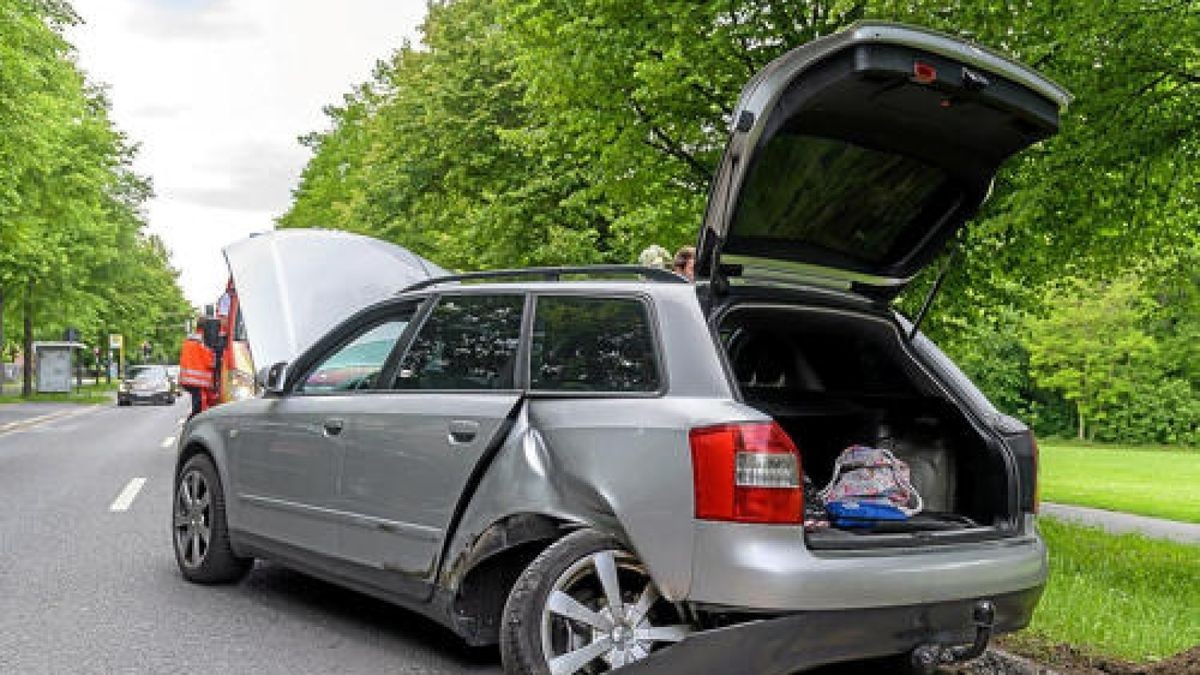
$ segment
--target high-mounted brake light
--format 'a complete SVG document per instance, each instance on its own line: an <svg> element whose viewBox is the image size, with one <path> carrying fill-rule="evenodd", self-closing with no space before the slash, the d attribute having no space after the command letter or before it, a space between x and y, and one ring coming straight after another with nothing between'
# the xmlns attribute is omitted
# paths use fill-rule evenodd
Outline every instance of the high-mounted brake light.
<svg viewBox="0 0 1200 675"><path fill-rule="evenodd" d="M799 524L803 523L803 494L799 451L778 423L744 423L712 426L690 430L689 438L692 454L695 496L695 516L700 519L750 523Z"/></svg>
<svg viewBox="0 0 1200 675"><path fill-rule="evenodd" d="M913 66L913 81L920 84L929 84L937 80L937 72L935 67L928 63L921 61L914 61Z"/></svg>

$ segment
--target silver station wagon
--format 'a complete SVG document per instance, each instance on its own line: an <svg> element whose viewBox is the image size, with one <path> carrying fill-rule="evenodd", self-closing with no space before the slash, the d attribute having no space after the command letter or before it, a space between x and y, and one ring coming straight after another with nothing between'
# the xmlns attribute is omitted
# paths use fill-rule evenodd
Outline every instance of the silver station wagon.
<svg viewBox="0 0 1200 675"><path fill-rule="evenodd" d="M192 419L181 434L173 508L173 544L183 577L201 583L235 582L261 557L400 604L448 626L470 645L498 644L508 673L791 673L823 663L894 655L901 666L925 671L981 653L991 636L1027 625L1047 577L1046 551L1036 528L1036 444L1027 426L999 412L915 326L891 308L891 300L950 243L985 199L997 168L1013 154L1055 133L1067 93L1029 69L981 48L919 28L869 22L793 50L758 73L741 95L701 229L694 285L663 271L625 267L551 268L453 275L400 248L354 235L319 231L281 231L233 244L225 253L242 303L262 396L214 408ZM805 485L829 482L839 453L855 444L887 448L907 463L925 509L912 518L878 527L805 527Z"/></svg>

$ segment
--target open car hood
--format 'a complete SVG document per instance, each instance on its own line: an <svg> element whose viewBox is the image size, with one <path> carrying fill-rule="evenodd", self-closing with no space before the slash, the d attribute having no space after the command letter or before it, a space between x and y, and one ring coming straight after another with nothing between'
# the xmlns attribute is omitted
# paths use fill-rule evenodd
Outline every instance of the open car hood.
<svg viewBox="0 0 1200 675"><path fill-rule="evenodd" d="M258 369L283 361L290 362L337 324L364 307L389 297L415 282L447 274L442 268L404 248L383 241L345 232L309 229L275 231L241 240L224 248L224 254L238 295L252 358Z"/></svg>
<svg viewBox="0 0 1200 675"><path fill-rule="evenodd" d="M889 23L862 23L794 49L765 67L746 85L734 113L730 139L713 183L699 243L696 268L698 279L720 289L729 283L769 284L820 283L890 299L935 257L985 200L998 167L1011 155L1055 133L1069 93L1032 70L992 52L933 31Z"/></svg>

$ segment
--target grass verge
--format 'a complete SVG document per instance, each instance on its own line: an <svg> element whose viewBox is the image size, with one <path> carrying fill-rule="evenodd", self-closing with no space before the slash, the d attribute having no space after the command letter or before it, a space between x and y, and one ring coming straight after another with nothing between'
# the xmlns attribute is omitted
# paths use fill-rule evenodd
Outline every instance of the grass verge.
<svg viewBox="0 0 1200 675"><path fill-rule="evenodd" d="M1046 443L1040 445L1040 465L1041 497L1048 501L1087 506L1200 524L1200 499L1196 498L1196 486L1200 484L1200 451L1194 450Z"/></svg>
<svg viewBox="0 0 1200 675"><path fill-rule="evenodd" d="M99 404L110 403L113 399L109 392L117 390L118 382L108 383L102 382L84 385L79 389L70 393L36 393L28 398L23 397L18 393L6 393L15 387L10 384L5 386L6 394L0 397L0 404L31 402L61 402L87 404ZM19 392L19 383L15 388Z"/></svg>
<svg viewBox="0 0 1200 675"><path fill-rule="evenodd" d="M1142 662L1164 659L1200 643L1200 547L1150 539L1137 535L1108 535L1101 530L1044 519L1039 523L1050 552L1050 580L1029 629L1006 639L1007 644L1038 657L1054 645L1068 643L1087 653Z"/></svg>

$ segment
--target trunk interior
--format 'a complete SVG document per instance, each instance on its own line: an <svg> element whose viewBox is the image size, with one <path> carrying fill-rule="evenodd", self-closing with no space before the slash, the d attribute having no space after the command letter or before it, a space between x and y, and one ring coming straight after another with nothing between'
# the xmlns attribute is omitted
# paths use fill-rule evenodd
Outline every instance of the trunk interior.
<svg viewBox="0 0 1200 675"><path fill-rule="evenodd" d="M723 318L719 331L744 401L771 415L789 434L800 450L803 471L819 491L830 481L836 457L846 448L856 444L890 449L909 466L913 485L924 501L923 511L908 520L861 529L821 528L805 533L810 548L856 548L961 541L965 538L992 538L1011 531L1015 527L1010 508L1010 469L1000 444L984 436L908 351L897 325L887 318L828 308L776 307L735 308Z"/></svg>

